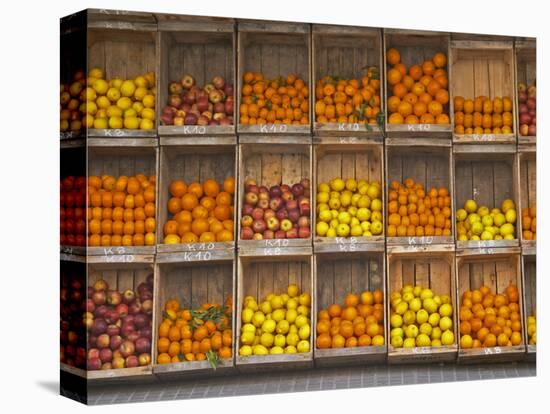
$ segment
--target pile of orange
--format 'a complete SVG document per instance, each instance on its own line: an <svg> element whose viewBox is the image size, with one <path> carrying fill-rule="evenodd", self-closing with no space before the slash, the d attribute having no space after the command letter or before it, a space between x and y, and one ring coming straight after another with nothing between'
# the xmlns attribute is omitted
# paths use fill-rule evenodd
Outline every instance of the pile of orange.
<svg viewBox="0 0 550 414"><path fill-rule="evenodd" d="M426 193L422 184L414 182L413 178L407 178L403 185L395 181L391 182L388 195L388 222L387 233L388 237L439 236L451 236L451 199L448 189L444 187L438 188L432 188Z"/></svg>
<svg viewBox="0 0 550 414"><path fill-rule="evenodd" d="M247 125L278 124L309 125L309 110L308 101L309 91L306 83L295 75L290 73L287 77L281 77L271 80L264 79L262 73L245 72L243 76L242 97L240 107L240 124Z"/></svg>
<svg viewBox="0 0 550 414"><path fill-rule="evenodd" d="M318 349L352 347L377 346L384 345L384 296L381 290L364 291L359 295L352 293L346 294L343 307L338 304L332 304L326 309L322 309L318 312L316 329L317 333L316 345Z"/></svg>
<svg viewBox="0 0 550 414"><path fill-rule="evenodd" d="M473 99L465 99L461 96L457 96L453 99L454 107L454 121L455 125L454 132L457 134L509 134L513 133L513 129L512 100L508 97L498 97L491 99L485 96L480 96Z"/></svg>
<svg viewBox="0 0 550 414"><path fill-rule="evenodd" d="M234 240L233 199L235 191L235 181L233 177L227 177L221 186L213 179L206 180L203 184L195 182L188 185L182 180L175 180L171 182L169 189L171 196L167 203L167 208L170 215L163 228L165 244L193 243L202 242L219 242L230 241Z"/></svg>
<svg viewBox="0 0 550 414"><path fill-rule="evenodd" d="M375 66L368 69L368 73L360 79L337 79L327 75L317 82L315 90L315 99L316 97L315 109L316 121L320 123L336 122L341 123L377 124L377 116L380 111L380 83L378 70Z"/></svg>
<svg viewBox="0 0 550 414"><path fill-rule="evenodd" d="M88 244L93 247L102 246L151 246L156 244L155 235L156 223L155 219L156 177L152 176L148 177L143 174L138 174L132 177L122 176L117 178L108 175L88 177Z"/></svg>
<svg viewBox="0 0 550 414"><path fill-rule="evenodd" d="M520 345L522 341L521 324L521 315L519 303L519 292L517 286L510 283L502 294L493 294L488 286L483 286L475 290L467 290L462 294L460 312L460 332L461 336L460 345L464 349L472 348Z"/></svg>
<svg viewBox="0 0 550 414"><path fill-rule="evenodd" d="M411 65L409 69L402 63L399 51L393 47L387 50L387 61L391 66L387 72L388 96L387 106L389 114L388 123L393 124L450 124L447 106L449 101L448 84L448 77L446 69L447 59L446 55L439 52L434 55L431 60L427 60L420 64Z"/></svg>
<svg viewBox="0 0 550 414"><path fill-rule="evenodd" d="M231 312L232 306L231 299L228 298L224 308L217 304L203 304L199 309L183 309L177 299L171 299L166 302L164 308L164 317L159 326L157 348L158 354L157 363L164 364L182 362L211 360L216 355L221 359L232 358L232 343Z"/></svg>
<svg viewBox="0 0 550 414"><path fill-rule="evenodd" d="M528 240L536 240L536 206L533 206L529 208L522 208L521 214L522 214L522 230L523 239Z"/></svg>

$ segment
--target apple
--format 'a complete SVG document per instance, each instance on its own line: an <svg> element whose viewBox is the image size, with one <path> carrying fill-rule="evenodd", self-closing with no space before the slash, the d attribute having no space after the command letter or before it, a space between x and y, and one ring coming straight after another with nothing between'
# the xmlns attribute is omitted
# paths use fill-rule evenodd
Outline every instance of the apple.
<svg viewBox="0 0 550 414"><path fill-rule="evenodd" d="M257 184L256 180L250 178L245 180L245 188L247 192L250 191L250 187L253 186L257 186Z"/></svg>
<svg viewBox="0 0 550 414"><path fill-rule="evenodd" d="M252 226L254 220L252 216L250 215L246 215L241 218L241 226L244 228L248 228Z"/></svg>
<svg viewBox="0 0 550 414"><path fill-rule="evenodd" d="M95 319L91 329L91 333L96 336L98 336L106 332L108 326L104 319Z"/></svg>
<svg viewBox="0 0 550 414"><path fill-rule="evenodd" d="M525 113L529 112L528 111L528 108L526 104L524 103L520 103L519 108L519 112L520 114Z"/></svg>
<svg viewBox="0 0 550 414"><path fill-rule="evenodd" d="M112 350L109 348L107 347L100 350L99 355L100 360L104 363L109 362L111 362L113 354Z"/></svg>
<svg viewBox="0 0 550 414"><path fill-rule="evenodd" d="M85 308L87 312L94 312L94 311L96 307L94 302L92 299L88 298L85 303Z"/></svg>
<svg viewBox="0 0 550 414"><path fill-rule="evenodd" d="M88 358L87 363L87 369L90 370L100 370L101 368L101 361L98 356L94 358Z"/></svg>
<svg viewBox="0 0 550 414"><path fill-rule="evenodd" d="M309 217L305 216L301 216L298 220L298 226L301 227L305 227L310 228L310 221Z"/></svg>
<svg viewBox="0 0 550 414"><path fill-rule="evenodd" d="M293 224L291 220L287 219L283 219L280 223L280 229L286 232L292 228L293 226Z"/></svg>
<svg viewBox="0 0 550 414"><path fill-rule="evenodd" d="M311 232L309 227L299 227L298 230L298 237L301 238L308 238L311 236Z"/></svg>
<svg viewBox="0 0 550 414"><path fill-rule="evenodd" d="M177 126L183 126L185 123L184 117L181 117L177 116L172 119L172 125Z"/></svg>
<svg viewBox="0 0 550 414"><path fill-rule="evenodd" d="M141 337L136 340L135 346L135 350L136 352L141 354L142 353L150 352L151 348L151 342L149 338L145 337Z"/></svg>
<svg viewBox="0 0 550 414"><path fill-rule="evenodd" d="M254 233L251 227L243 227L241 230L241 239L244 240L251 240L253 237Z"/></svg>
<svg viewBox="0 0 550 414"><path fill-rule="evenodd" d="M285 239L286 237L286 232L282 230L277 230L275 233L275 239Z"/></svg>
<svg viewBox="0 0 550 414"><path fill-rule="evenodd" d="M250 191L245 194L245 202L248 204L255 206L258 201L258 195L254 192Z"/></svg>
<svg viewBox="0 0 550 414"><path fill-rule="evenodd" d="M286 203L288 201L294 199L294 196L291 191L283 191L281 197Z"/></svg>
<svg viewBox="0 0 550 414"><path fill-rule="evenodd" d="M111 290L111 291L108 292L107 299L107 303L112 306L116 306L122 302L122 296L119 292Z"/></svg>
<svg viewBox="0 0 550 414"><path fill-rule="evenodd" d="M169 90L171 94L176 94L180 95L183 90L182 84L177 82L171 82L169 85Z"/></svg>
<svg viewBox="0 0 550 414"><path fill-rule="evenodd" d="M246 202L243 206L242 211L242 216L251 215L254 208L253 206L247 203Z"/></svg>
<svg viewBox="0 0 550 414"><path fill-rule="evenodd" d="M264 210L258 207L255 207L252 213L252 218L255 220L259 220L264 218Z"/></svg>
<svg viewBox="0 0 550 414"><path fill-rule="evenodd" d="M105 315L109 308L105 305L99 305L94 312L94 316L97 318L104 318Z"/></svg>
<svg viewBox="0 0 550 414"><path fill-rule="evenodd" d="M527 124L521 124L520 129L520 134L523 136L528 136L529 134L529 127L531 127Z"/></svg>
<svg viewBox="0 0 550 414"><path fill-rule="evenodd" d="M286 201L285 207L289 210L296 209L298 208L298 201L293 199Z"/></svg>
<svg viewBox="0 0 550 414"><path fill-rule="evenodd" d="M207 84L203 87L204 92L208 95L209 94L216 89L214 85L211 83Z"/></svg>
<svg viewBox="0 0 550 414"><path fill-rule="evenodd" d="M269 194L269 190L266 186L262 185L263 186L259 186L258 189L259 193L265 193Z"/></svg>
<svg viewBox="0 0 550 414"><path fill-rule="evenodd" d="M104 333L100 335L99 335L96 341L96 344L97 348L101 349L109 347L110 342L110 338L108 334Z"/></svg>
<svg viewBox="0 0 550 414"><path fill-rule="evenodd" d="M266 229L267 228L266 223L263 219L256 219L258 220L254 220L252 227L253 231L256 233L263 233Z"/></svg>
<svg viewBox="0 0 550 414"><path fill-rule="evenodd" d="M127 315L128 313L128 305L125 303L121 303L117 305L115 309L121 318Z"/></svg>
<svg viewBox="0 0 550 414"><path fill-rule="evenodd" d="M298 209L294 209L292 210L288 210L288 219L293 223L297 223L297 222L301 215L299 210Z"/></svg>
<svg viewBox="0 0 550 414"><path fill-rule="evenodd" d="M111 363L113 369L120 369L125 368L126 364L125 365L125 360L123 357L119 356L113 356L113 359Z"/></svg>
<svg viewBox="0 0 550 414"><path fill-rule="evenodd" d="M291 189L292 192L295 197L299 197L299 196L303 195L304 191L304 187L302 185L298 183L299 184L294 184Z"/></svg>
<svg viewBox="0 0 550 414"><path fill-rule="evenodd" d="M224 112L229 115L233 115L234 111L234 103L233 99L229 99L229 98L225 101L224 106Z"/></svg>
<svg viewBox="0 0 550 414"><path fill-rule="evenodd" d="M275 235L274 231L269 229L268 229L264 231L263 235L263 239L274 239Z"/></svg>
<svg viewBox="0 0 550 414"><path fill-rule="evenodd" d="M261 233L254 233L253 238L253 240L263 240L263 234Z"/></svg>
<svg viewBox="0 0 550 414"><path fill-rule="evenodd" d="M287 219L288 217L288 211L286 208L282 208L276 212L276 217L280 220Z"/></svg>
<svg viewBox="0 0 550 414"><path fill-rule="evenodd" d="M233 99L234 89L233 84L227 83L225 83L224 88L224 92L227 97Z"/></svg>
<svg viewBox="0 0 550 414"><path fill-rule="evenodd" d="M215 76L212 80L211 84L212 83L217 89L223 89L225 85L225 81L223 77L219 76Z"/></svg>
<svg viewBox="0 0 550 414"><path fill-rule="evenodd" d="M225 106L223 102L219 102L213 105L213 109L215 113L219 113L225 115Z"/></svg>
<svg viewBox="0 0 550 414"><path fill-rule="evenodd" d="M190 112L185 115L184 122L185 125L196 125L199 117L195 113L191 112ZM175 123L175 118L174 121Z"/></svg>
<svg viewBox="0 0 550 414"><path fill-rule="evenodd" d="M168 104L172 107L178 108L182 105L183 101L183 100L180 95L171 95L168 100Z"/></svg>
<svg viewBox="0 0 550 414"><path fill-rule="evenodd" d="M310 187L310 180L307 178L303 178L300 182L304 189L309 189Z"/></svg>
<svg viewBox="0 0 550 414"><path fill-rule="evenodd" d="M136 329L140 329L148 325L149 324L149 320L148 316L142 313L135 315L134 323L136 328Z"/></svg>
<svg viewBox="0 0 550 414"><path fill-rule="evenodd" d="M87 357L90 358L99 358L99 349L95 348L90 348L88 351Z"/></svg>
<svg viewBox="0 0 550 414"><path fill-rule="evenodd" d="M258 196L259 200L267 200L269 203L270 197L269 192L262 191L262 187L260 187L260 190Z"/></svg>
<svg viewBox="0 0 550 414"><path fill-rule="evenodd" d="M142 366L147 366L151 364L151 355L148 353L143 353L138 356L139 365Z"/></svg>
<svg viewBox="0 0 550 414"><path fill-rule="evenodd" d="M527 100L526 104L529 110L530 109L536 109L536 102L535 98L531 97L530 96Z"/></svg>
<svg viewBox="0 0 550 414"><path fill-rule="evenodd" d="M140 312L141 310L141 304L136 301L134 301L129 307L129 314L134 315Z"/></svg>
<svg viewBox="0 0 550 414"><path fill-rule="evenodd" d="M128 305L129 304L133 302L135 298L135 293L134 291L130 289L126 289L123 293L123 302Z"/></svg>
<svg viewBox="0 0 550 414"><path fill-rule="evenodd" d="M208 100L214 104L218 102L221 102L223 98L222 92L218 90L215 89L210 92L209 91Z"/></svg>
<svg viewBox="0 0 550 414"><path fill-rule="evenodd" d="M269 230L276 231L279 229L280 225L280 223L279 221L276 217L272 217L267 220L267 226Z"/></svg>
<svg viewBox="0 0 550 414"><path fill-rule="evenodd" d="M219 125L231 125L233 124L233 120L232 118L224 117L226 118L222 118L219 122Z"/></svg>
<svg viewBox="0 0 550 414"><path fill-rule="evenodd" d="M528 112L523 112L525 113L521 113L519 119L520 124L525 124L529 125L531 122L531 114L530 116Z"/></svg>
<svg viewBox="0 0 550 414"><path fill-rule="evenodd" d="M201 112L207 111L208 109L208 98L205 96L201 96L197 98L197 109Z"/></svg>
<svg viewBox="0 0 550 414"><path fill-rule="evenodd" d="M100 291L107 290L108 288L107 282L101 278L94 283L93 287L96 291Z"/></svg>
<svg viewBox="0 0 550 414"><path fill-rule="evenodd" d="M264 212L264 220L266 220L266 221L273 217L276 217L276 213L272 210L268 208Z"/></svg>
<svg viewBox="0 0 550 414"><path fill-rule="evenodd" d="M308 203L301 203L299 209L301 215L304 216L310 216L311 208L310 204Z"/></svg>
<svg viewBox="0 0 550 414"><path fill-rule="evenodd" d="M142 303L142 311L148 314L152 313L153 307L153 302L151 298L147 298L149 299L145 299Z"/></svg>
<svg viewBox="0 0 550 414"><path fill-rule="evenodd" d="M189 89L193 86L195 85L195 80L190 74L186 74L181 80L180 82L183 87L187 89Z"/></svg>
<svg viewBox="0 0 550 414"><path fill-rule="evenodd" d="M532 85L527 89L527 95L530 97L535 98L536 96L536 86Z"/></svg>
<svg viewBox="0 0 550 414"><path fill-rule="evenodd" d="M282 198L277 196L274 196L269 202L269 208L270 208L275 211L277 211L284 207L284 203Z"/></svg>
<svg viewBox="0 0 550 414"><path fill-rule="evenodd" d="M106 333L110 336L109 337L115 336L120 334L120 328L118 325L114 324L109 324L111 325L108 325Z"/></svg>
<svg viewBox="0 0 550 414"><path fill-rule="evenodd" d="M286 237L289 239L293 239L298 238L298 229L296 228L291 228L290 230L286 231Z"/></svg>
<svg viewBox="0 0 550 414"><path fill-rule="evenodd" d="M126 340L121 344L120 349L121 354L123 357L127 357L134 354L135 350L135 346L133 342Z"/></svg>
<svg viewBox="0 0 550 414"><path fill-rule="evenodd" d="M270 186L269 193L271 198L279 197L282 195L282 191L280 186L272 186L271 188Z"/></svg>
<svg viewBox="0 0 550 414"><path fill-rule="evenodd" d="M528 128L528 135L531 136L536 136L536 125L530 125Z"/></svg>
<svg viewBox="0 0 550 414"><path fill-rule="evenodd" d="M260 199L257 204L258 208L262 209L264 210L269 208L270 206L270 201L269 203L268 199Z"/></svg>
<svg viewBox="0 0 550 414"><path fill-rule="evenodd" d="M109 345L110 349L114 351L120 348L121 345L123 341L122 337L120 335L116 335L110 337Z"/></svg>

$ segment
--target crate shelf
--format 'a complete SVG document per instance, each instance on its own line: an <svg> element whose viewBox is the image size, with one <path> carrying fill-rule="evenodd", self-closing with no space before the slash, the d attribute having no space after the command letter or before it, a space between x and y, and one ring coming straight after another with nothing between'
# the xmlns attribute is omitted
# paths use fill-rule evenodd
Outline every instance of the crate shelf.
<svg viewBox="0 0 550 414"><path fill-rule="evenodd" d="M519 169L518 167L519 175L518 179L519 181L518 190L519 194L518 219L518 231L521 232L521 243L522 249L526 252L536 252L536 240L528 240L524 238L523 226L530 223L524 223L522 211L532 207L536 207L536 168L536 153L532 152L526 152L518 154Z"/></svg>
<svg viewBox="0 0 550 414"><path fill-rule="evenodd" d="M343 304L346 293L354 293L359 295L366 290L373 291L378 289L383 292L386 299L385 280L385 253L371 253L357 252L346 254L346 259L338 254L316 254L314 260L314 279L316 294L315 308L312 312L314 316L313 327L317 327L317 316L320 309L327 309L332 303ZM314 351L315 365L321 367L359 364L372 364L385 362L387 354L388 333L385 328L384 337L385 343L381 346L373 346L349 348L337 348L319 349L315 344ZM384 320L382 324L386 326L387 315L384 310Z"/></svg>
<svg viewBox="0 0 550 414"><path fill-rule="evenodd" d="M535 314L537 308L536 305L536 292L537 264L536 255L522 255L522 270L524 294L524 313L522 321L524 325L524 332L528 335L524 336L527 343L527 358L530 360L536 360L536 345L529 344L530 339L527 332L528 326L528 317Z"/></svg>
<svg viewBox="0 0 550 414"><path fill-rule="evenodd" d="M525 38L520 40L516 39L514 43L515 49L515 77L516 83L515 87L517 92L517 99L516 104L518 109L516 112L516 120L518 145L526 145L530 146L536 144L536 135L530 135L524 136L520 133L519 110L519 96L518 85L521 81L528 86L536 84L536 39L532 38Z"/></svg>

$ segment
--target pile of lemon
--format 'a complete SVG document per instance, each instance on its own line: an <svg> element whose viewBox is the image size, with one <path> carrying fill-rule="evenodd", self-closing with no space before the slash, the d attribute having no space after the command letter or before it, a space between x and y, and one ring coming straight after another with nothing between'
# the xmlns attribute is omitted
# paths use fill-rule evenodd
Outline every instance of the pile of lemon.
<svg viewBox="0 0 550 414"><path fill-rule="evenodd" d="M149 72L131 79L114 78L106 81L102 68L92 68L88 74L87 85L84 94L86 101L86 112L84 123L88 128L103 129L134 129L149 130L154 129L156 116L155 112L156 90L155 72Z"/></svg>

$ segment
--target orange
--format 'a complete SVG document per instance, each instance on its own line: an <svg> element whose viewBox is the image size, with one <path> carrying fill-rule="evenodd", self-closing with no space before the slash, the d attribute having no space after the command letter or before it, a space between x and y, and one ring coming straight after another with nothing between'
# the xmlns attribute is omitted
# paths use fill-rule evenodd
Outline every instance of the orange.
<svg viewBox="0 0 550 414"><path fill-rule="evenodd" d="M329 315L333 318L339 317L340 316L342 311L341 307L337 304L333 304L329 306L328 311Z"/></svg>
<svg viewBox="0 0 550 414"><path fill-rule="evenodd" d="M192 217L195 219L203 218L207 218L209 215L209 214L208 210L204 207L200 205L197 205L192 211Z"/></svg>
<svg viewBox="0 0 550 414"><path fill-rule="evenodd" d="M149 202L145 205L144 209L145 215L149 218L154 217L155 215L155 206L153 203Z"/></svg>
<svg viewBox="0 0 550 414"><path fill-rule="evenodd" d="M402 63L396 63L398 64L394 65L394 68L400 71L403 76L407 75L407 71L406 66Z"/></svg>
<svg viewBox="0 0 550 414"><path fill-rule="evenodd" d="M193 333L193 339L197 341L201 341L208 336L208 332L207 328L203 326L198 326Z"/></svg>
<svg viewBox="0 0 550 414"><path fill-rule="evenodd" d="M440 52L438 52L433 56L432 60L436 68L444 68L447 62L447 60L446 55Z"/></svg>
<svg viewBox="0 0 550 414"><path fill-rule="evenodd" d="M216 197L220 191L220 187L218 183L214 180L213 179L210 179L206 180L203 187L204 187L204 194L211 197Z"/></svg>
<svg viewBox="0 0 550 414"><path fill-rule="evenodd" d="M153 218L152 217L148 217L145 221L145 228L146 232L150 233L155 231L156 227L156 220Z"/></svg>
<svg viewBox="0 0 550 414"><path fill-rule="evenodd" d="M127 189L127 193L133 195L137 194L141 189L141 185L139 181L135 178L134 179L133 177L128 180Z"/></svg>
<svg viewBox="0 0 550 414"><path fill-rule="evenodd" d="M214 242L216 241L216 237L214 233L210 232L206 231L208 232L203 232L200 236L199 241L203 243Z"/></svg>
<svg viewBox="0 0 550 414"><path fill-rule="evenodd" d="M388 120L389 123L392 124L402 124L404 123L404 119L402 115L396 112L396 113L391 114Z"/></svg>
<svg viewBox="0 0 550 414"><path fill-rule="evenodd" d="M421 78L423 74L422 69L420 65L412 65L409 70L409 74L412 79L416 81L417 81Z"/></svg>
<svg viewBox="0 0 550 414"><path fill-rule="evenodd" d="M404 117L406 117L412 114L413 109L411 104L409 102L403 101L399 104L398 108L398 112Z"/></svg>
<svg viewBox="0 0 550 414"><path fill-rule="evenodd" d="M332 336L332 342L331 347L334 348L343 348L345 345L345 339L342 335L338 334Z"/></svg>
<svg viewBox="0 0 550 414"><path fill-rule="evenodd" d="M339 334L343 337L347 339L353 336L354 332L353 324L348 321L344 321L340 324L339 329Z"/></svg>
<svg viewBox="0 0 550 414"><path fill-rule="evenodd" d="M160 353L157 358L157 363L162 364L168 364L172 362L170 355L164 352L162 353Z"/></svg>
<svg viewBox="0 0 550 414"><path fill-rule="evenodd" d="M345 298L344 301L345 305L348 307L356 307L358 304L359 303L359 299L357 295L352 293L348 293Z"/></svg>
<svg viewBox="0 0 550 414"><path fill-rule="evenodd" d="M203 196L200 201L200 205L207 209L208 211L212 211L214 209L216 205L216 201L214 198L207 196Z"/></svg>
<svg viewBox="0 0 550 414"><path fill-rule="evenodd" d="M329 334L327 333L321 333L317 338L316 342L317 348L324 349L330 348L332 344L332 340Z"/></svg>
<svg viewBox="0 0 550 414"><path fill-rule="evenodd" d="M399 98L403 98L407 93L408 92L406 87L405 85L401 83L398 83L393 86L392 91L393 95Z"/></svg>
<svg viewBox="0 0 550 414"><path fill-rule="evenodd" d="M191 193L189 192L184 195L181 200L181 206L184 210L191 211L198 205L198 197L195 193Z"/></svg>
<svg viewBox="0 0 550 414"><path fill-rule="evenodd" d="M233 233L229 230L225 229L216 233L216 241L221 242L233 241Z"/></svg>
<svg viewBox="0 0 550 414"><path fill-rule="evenodd" d="M208 221L204 218L197 218L192 222L191 227L192 232L197 236L199 236L203 233L208 231L209 229L209 225Z"/></svg>
<svg viewBox="0 0 550 414"><path fill-rule="evenodd" d="M399 97L395 96L390 96L392 97L388 98L387 104L388 110L391 114L392 113L396 112L399 104L401 102Z"/></svg>
<svg viewBox="0 0 550 414"><path fill-rule="evenodd" d="M435 71L435 66L433 62L428 60L422 63L422 70L425 75L432 76Z"/></svg>
<svg viewBox="0 0 550 414"><path fill-rule="evenodd" d="M227 220L231 218L231 208L227 205L219 205L215 207L214 211L214 215L218 220L222 221Z"/></svg>
<svg viewBox="0 0 550 414"><path fill-rule="evenodd" d="M232 198L230 193L225 191L223 191L219 193L216 198L216 203L219 205L223 205L230 206L232 201Z"/></svg>
<svg viewBox="0 0 550 414"><path fill-rule="evenodd" d="M190 232L186 232L181 235L181 239L182 243L197 243L199 240L198 236L194 233L189 231Z"/></svg>
<svg viewBox="0 0 550 414"><path fill-rule="evenodd" d="M442 113L443 109L442 104L437 101L431 101L428 106L428 112L434 116L436 116Z"/></svg>
<svg viewBox="0 0 550 414"><path fill-rule="evenodd" d="M443 105L447 104L449 101L449 92L444 89L438 89L435 95L435 99L440 103Z"/></svg>
<svg viewBox="0 0 550 414"><path fill-rule="evenodd" d="M154 187L150 186L145 189L143 193L143 197L145 201L145 202L149 203L150 202L154 202L156 197L155 191Z"/></svg>
<svg viewBox="0 0 550 414"><path fill-rule="evenodd" d="M181 199L176 197L171 197L173 198L170 198L167 204L167 208L169 212L170 213L174 215L180 212L182 208L181 201Z"/></svg>
<svg viewBox="0 0 550 414"><path fill-rule="evenodd" d="M165 224L163 228L164 234L165 236L171 234L177 234L178 230L178 223L174 220L168 220Z"/></svg>
<svg viewBox="0 0 550 414"><path fill-rule="evenodd" d="M196 182L194 182L189 185L187 190L189 194L194 194L197 198L198 200L203 194L203 189L200 183Z"/></svg>
<svg viewBox="0 0 550 414"><path fill-rule="evenodd" d="M167 337L160 337L157 343L157 350L161 353L169 352L168 351L171 341Z"/></svg>
<svg viewBox="0 0 550 414"><path fill-rule="evenodd" d="M392 65L397 65L400 61L400 54L398 50L394 48L391 48L387 50L386 54L386 58L388 62Z"/></svg>
<svg viewBox="0 0 550 414"><path fill-rule="evenodd" d="M380 289L376 289L373 293L374 301L375 304L383 304L383 297L384 297L383 293Z"/></svg>
<svg viewBox="0 0 550 414"><path fill-rule="evenodd" d="M173 197L180 197L180 198L185 194L187 190L187 186L184 180L174 180L170 185L169 189L170 193Z"/></svg>
<svg viewBox="0 0 550 414"><path fill-rule="evenodd" d="M388 82L390 85L394 85L398 84L401 80L403 75L402 74L398 69L393 68L388 71L387 76Z"/></svg>

